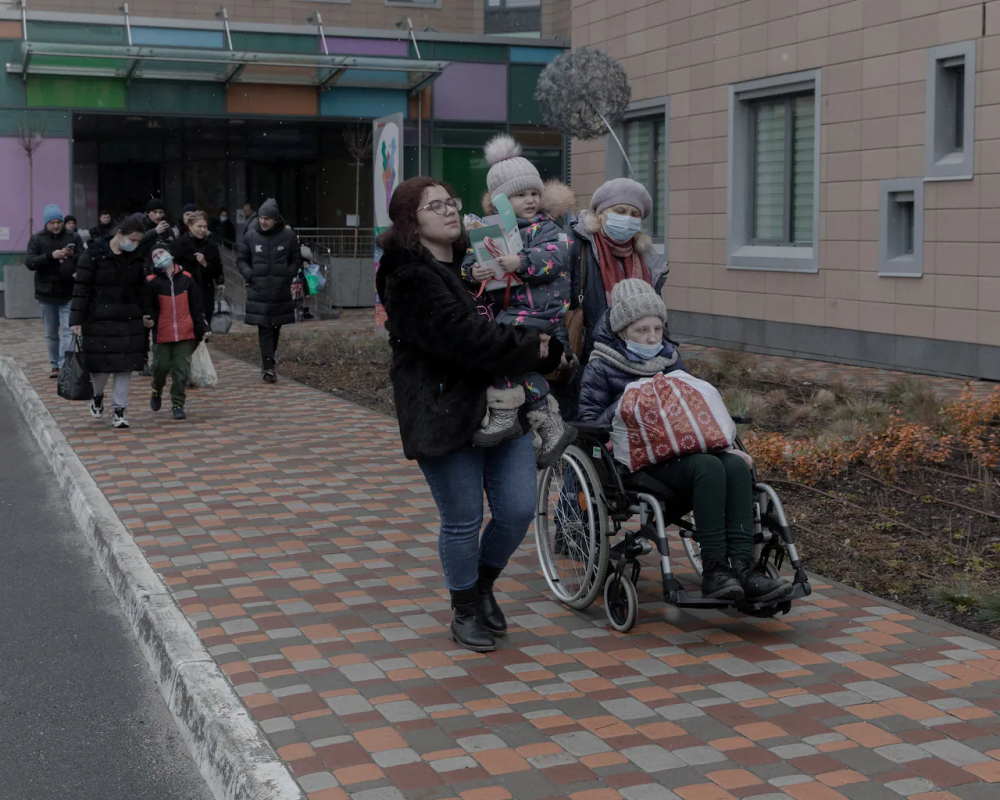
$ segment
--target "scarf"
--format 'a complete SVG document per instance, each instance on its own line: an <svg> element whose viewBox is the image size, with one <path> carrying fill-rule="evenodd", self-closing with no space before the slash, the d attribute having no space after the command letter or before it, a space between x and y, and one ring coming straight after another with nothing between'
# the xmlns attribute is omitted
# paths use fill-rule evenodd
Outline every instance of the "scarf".
<svg viewBox="0 0 1000 800"><path fill-rule="evenodd" d="M671 352L669 356L661 355L647 361L639 362L632 360L613 347L600 342L596 342L590 359L602 360L623 372L639 377L648 377L661 373L667 368L677 363L679 353L676 349Z"/></svg>
<svg viewBox="0 0 1000 800"><path fill-rule="evenodd" d="M602 233L596 233L594 240L602 281L606 294L606 303L610 306L611 291L617 283L626 278L636 278L652 284L651 275L645 264L642 254L634 249L634 239L625 244L618 244Z"/></svg>

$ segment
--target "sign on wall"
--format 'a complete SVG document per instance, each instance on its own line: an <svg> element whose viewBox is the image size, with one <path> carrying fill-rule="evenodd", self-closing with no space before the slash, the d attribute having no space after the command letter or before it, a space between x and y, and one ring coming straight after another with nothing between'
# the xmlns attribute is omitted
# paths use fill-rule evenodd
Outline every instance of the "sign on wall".
<svg viewBox="0 0 1000 800"><path fill-rule="evenodd" d="M375 222L374 233L376 239L391 223L388 209L393 192L402 180L403 146L403 114L397 113L373 121L373 170ZM376 328L384 328L386 317L384 307L376 292L375 302ZM376 244L374 252L375 274L377 274L382 253Z"/></svg>

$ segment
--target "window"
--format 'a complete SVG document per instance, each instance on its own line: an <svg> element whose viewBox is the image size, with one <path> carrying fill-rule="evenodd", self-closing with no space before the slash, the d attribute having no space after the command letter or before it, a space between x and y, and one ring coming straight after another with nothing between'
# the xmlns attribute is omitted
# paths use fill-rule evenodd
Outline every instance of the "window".
<svg viewBox="0 0 1000 800"><path fill-rule="evenodd" d="M633 178L644 185L653 200L653 212L644 222L644 228L665 257L668 237L668 221L667 208L668 196L669 98L664 97L632 104L623 123L616 127L616 132L628 156ZM610 179L629 175L628 165L611 136L606 138L605 161L605 178Z"/></svg>
<svg viewBox="0 0 1000 800"><path fill-rule="evenodd" d="M816 271L818 267L819 159L820 122L819 117L820 75L818 70L750 82L730 87L730 118L727 210L728 214L728 262L731 267L755 269Z"/></svg>
<svg viewBox="0 0 1000 800"><path fill-rule="evenodd" d="M484 34L499 34L540 35L541 29L541 0L486 0Z"/></svg>
<svg viewBox="0 0 1000 800"><path fill-rule="evenodd" d="M880 197L879 274L888 277L922 277L923 237L923 178L885 180L880 183Z"/></svg>
<svg viewBox="0 0 1000 800"><path fill-rule="evenodd" d="M634 179L643 184L653 199L653 212L645 223L645 228L656 243L662 243L665 238L666 209L665 186L665 172L667 165L666 120L661 116L637 119L626 122L624 144L633 172Z"/></svg>
<svg viewBox="0 0 1000 800"><path fill-rule="evenodd" d="M756 102L752 104L753 126L753 242L757 244L812 245L813 214L812 216L814 176L815 100L810 94Z"/></svg>
<svg viewBox="0 0 1000 800"><path fill-rule="evenodd" d="M926 176L931 179L971 179L973 174L976 42L970 41L930 48L928 52L926 94L925 150Z"/></svg>

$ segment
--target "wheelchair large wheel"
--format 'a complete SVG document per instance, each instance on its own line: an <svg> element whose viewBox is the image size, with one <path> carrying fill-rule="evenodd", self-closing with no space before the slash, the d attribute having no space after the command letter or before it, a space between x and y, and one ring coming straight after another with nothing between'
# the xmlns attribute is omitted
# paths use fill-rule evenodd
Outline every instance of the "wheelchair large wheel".
<svg viewBox="0 0 1000 800"><path fill-rule="evenodd" d="M549 587L559 600L576 609L582 609L591 605L603 587L609 561L608 516L596 471L587 455L577 446L569 446L557 464L544 470L540 475L535 527L536 541L542 570Z"/></svg>

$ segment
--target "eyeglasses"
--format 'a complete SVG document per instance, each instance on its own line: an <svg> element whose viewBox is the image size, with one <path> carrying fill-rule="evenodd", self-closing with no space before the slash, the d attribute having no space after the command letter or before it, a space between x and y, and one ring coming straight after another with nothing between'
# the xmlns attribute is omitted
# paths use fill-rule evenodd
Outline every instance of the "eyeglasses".
<svg viewBox="0 0 1000 800"><path fill-rule="evenodd" d="M446 200L435 200L417 210L419 211L430 210L439 215L447 215L449 210L461 211L462 207L462 199L457 197L453 197Z"/></svg>

